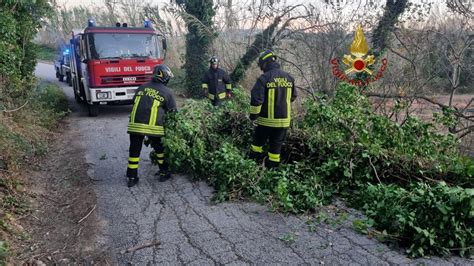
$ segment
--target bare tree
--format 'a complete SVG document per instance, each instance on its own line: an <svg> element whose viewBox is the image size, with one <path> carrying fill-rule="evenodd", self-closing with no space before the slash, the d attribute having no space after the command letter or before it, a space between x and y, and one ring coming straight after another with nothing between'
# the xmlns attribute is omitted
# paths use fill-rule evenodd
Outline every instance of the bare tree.
<svg viewBox="0 0 474 266"><path fill-rule="evenodd" d="M131 26L136 26L140 24L141 23L140 18L140 13L145 5L147 5L147 2L142 0L119 0L119 3L122 11L126 20Z"/></svg>
<svg viewBox="0 0 474 266"><path fill-rule="evenodd" d="M473 6L473 2L468 0L467 1L459 0L447 0L446 3L448 7L449 8L453 11L460 14L464 15L466 17L472 16L474 15Z"/></svg>
<svg viewBox="0 0 474 266"><path fill-rule="evenodd" d="M108 22L112 25L117 22L117 6L119 2L119 0L104 0L104 4L107 9L108 17Z"/></svg>
<svg viewBox="0 0 474 266"><path fill-rule="evenodd" d="M385 89L381 91L368 93L369 96L384 99L395 99L404 101L405 118L412 113L420 112L422 116L432 117L433 112L451 116L451 123L447 125L450 132L456 134L462 138L474 132L474 117L466 111L473 105L473 99L468 99L463 103L459 101L455 104L456 93L460 88L472 85L473 49L472 24L467 17L457 17L441 16L435 13L426 25L420 29L411 27L400 27L394 31L395 40L388 46L388 50L394 55L386 78L380 87ZM448 93L447 97L435 96L440 93ZM395 113L393 108L389 108L391 118ZM390 105L394 102L389 100L385 102Z"/></svg>

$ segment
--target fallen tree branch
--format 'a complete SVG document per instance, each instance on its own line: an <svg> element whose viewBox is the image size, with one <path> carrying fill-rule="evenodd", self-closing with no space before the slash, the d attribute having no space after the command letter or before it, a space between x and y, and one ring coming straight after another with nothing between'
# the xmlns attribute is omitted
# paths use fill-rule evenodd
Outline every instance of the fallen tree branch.
<svg viewBox="0 0 474 266"><path fill-rule="evenodd" d="M157 240L154 240L143 244L132 247L129 248L120 252L122 255L128 253L136 252L138 250L143 249L149 247L156 246L161 244L161 242Z"/></svg>
<svg viewBox="0 0 474 266"><path fill-rule="evenodd" d="M9 113L18 111L19 110L26 106L29 102L29 100L27 100L23 105L17 108L10 110L5 109L0 111L1 112Z"/></svg>
<svg viewBox="0 0 474 266"><path fill-rule="evenodd" d="M88 214L78 221L78 224L82 222L84 220L89 216L90 216L90 215L96 208L96 203L91 210L90 210Z"/></svg>
<svg viewBox="0 0 474 266"><path fill-rule="evenodd" d="M382 185L382 183L379 177L376 169L371 160L371 158L369 155L369 162L373 169L376 177L380 185L381 183Z"/></svg>
<svg viewBox="0 0 474 266"><path fill-rule="evenodd" d="M341 120L340 119L337 123L343 127L348 131L350 132L348 133L351 133L352 140L355 142L355 141L360 138L359 137L356 132Z"/></svg>

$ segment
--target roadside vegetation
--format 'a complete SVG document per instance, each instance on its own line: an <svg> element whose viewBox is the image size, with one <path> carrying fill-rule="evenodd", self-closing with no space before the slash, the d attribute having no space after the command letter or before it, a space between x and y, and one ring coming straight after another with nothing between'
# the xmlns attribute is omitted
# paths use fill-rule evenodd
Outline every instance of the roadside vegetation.
<svg viewBox="0 0 474 266"><path fill-rule="evenodd" d="M374 112L367 96L354 87L342 83L333 98L322 97L318 100L308 99L304 105L304 111L296 116L282 153L285 164L276 170L268 171L261 164L247 158L253 127L244 110L249 110L249 96L240 90L232 102L227 102L221 109L213 107L206 101L189 100L171 119L169 131L174 133L166 136L164 142L173 167L207 181L216 189L215 201L250 198L269 204L277 211L300 213L311 212L338 197L345 199L353 207L363 210L368 219L358 224L359 231L378 235L380 239L392 242L406 248L409 255L414 256L458 254L462 256L472 256L474 242L472 222L474 217L474 161L459 152L457 139L451 133L439 133L434 130L440 123L436 120L425 122L411 116L402 125Z"/></svg>
<svg viewBox="0 0 474 266"><path fill-rule="evenodd" d="M37 47L38 52L37 53L37 59L40 60L52 62L55 60L58 54L58 52L56 48L52 47L49 45L42 44L38 44Z"/></svg>
<svg viewBox="0 0 474 266"><path fill-rule="evenodd" d="M454 254L466 257L474 257L474 163L472 155L473 116L468 111L472 106L472 57L472 20L469 16L471 7L452 0L447 6L456 18L437 17L432 11L433 2L418 4L403 0L363 6L367 10L380 8L381 13L373 18L354 12L350 19L338 12L345 8L336 1L326 1L331 16L325 17L317 7L307 5L298 13L298 5L285 5L278 2L261 7L253 5L254 24L263 23L249 40L239 34L239 18L249 14L231 5L221 6L227 16L215 20L221 30L211 51L223 55L223 65L232 70L231 76L242 86L233 101L215 109L206 101L189 100L171 120L171 133L164 140L174 168L205 180L216 188L215 201L249 198L269 204L278 212L310 213L338 198L342 198L351 206L364 212L367 218L354 223L355 229L402 248L412 257L432 255L444 256ZM279 52L282 66L296 76L301 96L295 104L295 117L283 151L285 164L277 170L267 171L260 163L247 159L253 127L248 117L249 91L260 71L252 65L262 48L273 48ZM380 59L386 57L390 63L383 80L370 86L358 88L340 82L331 75L330 59L347 54L353 37L346 29L355 20L373 21L365 26L370 29L371 52ZM175 10L187 25L197 22L191 13L179 6ZM461 144L472 147L467 151L459 148ZM213 32L211 26L205 33ZM269 8L274 15L267 14ZM464 99L462 93L469 93Z"/></svg>
<svg viewBox="0 0 474 266"><path fill-rule="evenodd" d="M25 171L33 168L48 151L49 143L53 138L59 122L62 117L68 113L68 105L65 96L60 88L55 85L44 83L40 83L29 99L19 109L3 111L0 116L0 148L1 152L0 158L0 260L6 258L9 244L13 241L27 237L26 232L17 224L16 220L29 212L28 194L26 195L23 183Z"/></svg>
<svg viewBox="0 0 474 266"><path fill-rule="evenodd" d="M41 25L41 18L52 11L48 1L41 0L37 1L4 1L0 7L0 154L0 266L8 262L12 255L10 251L17 241L28 238L26 231L19 224L17 220L29 212L29 204L23 183L25 170L31 169L48 150L48 142L57 126L58 122L68 111L67 101L61 89L54 85L37 81L33 72L35 68L37 58L51 60L54 50L42 46L38 47L32 42L37 30Z"/></svg>

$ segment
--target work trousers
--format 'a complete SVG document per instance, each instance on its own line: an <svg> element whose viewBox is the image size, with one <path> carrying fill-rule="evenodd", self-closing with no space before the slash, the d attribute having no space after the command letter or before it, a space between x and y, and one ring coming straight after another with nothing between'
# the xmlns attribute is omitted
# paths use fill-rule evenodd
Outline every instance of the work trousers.
<svg viewBox="0 0 474 266"><path fill-rule="evenodd" d="M130 134L130 143L128 164L127 171L127 177L132 178L138 178L138 168L140 159L140 155L143 143L144 135ZM165 160L164 147L162 143L161 137L150 137L149 135L148 139L150 143L153 150L150 154L150 158L153 164L158 164L161 172L168 172L168 165Z"/></svg>
<svg viewBox="0 0 474 266"><path fill-rule="evenodd" d="M286 138L287 128L279 128L269 127L258 125L255 129L253 137L253 141L251 147L251 151L250 156L256 159L260 159L264 157L263 151L263 147L268 139L269 143L268 156L267 160L266 165L270 167L278 166L281 160L280 155L282 146L285 139Z"/></svg>

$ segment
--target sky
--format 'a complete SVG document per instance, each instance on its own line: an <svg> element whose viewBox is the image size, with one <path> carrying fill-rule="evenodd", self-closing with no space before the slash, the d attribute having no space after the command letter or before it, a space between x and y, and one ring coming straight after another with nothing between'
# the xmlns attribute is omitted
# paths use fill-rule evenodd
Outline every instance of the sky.
<svg viewBox="0 0 474 266"><path fill-rule="evenodd" d="M56 0L58 4L68 6L77 6L81 5L90 6L90 5L99 6L103 5L103 0ZM334 3L339 1L342 5L346 5L348 3L356 8L360 3L369 2L377 3L378 2L386 2L383 0L326 0ZM318 2L323 2L323 0L279 0L285 2L289 4L315 4ZM415 4L431 3L444 5L447 0L409 0L410 3ZM170 0L142 0L145 2L149 2L163 6L170 3ZM237 0L233 0L233 4L243 3L247 2L245 0L241 1ZM214 0L214 2L222 2L227 0ZM115 1L121 1L117 0Z"/></svg>
<svg viewBox="0 0 474 266"><path fill-rule="evenodd" d="M369 2L374 3L379 7L370 13L382 12L385 0L280 0L280 4L285 3L289 5L301 4L318 6L327 1L334 4L339 3L343 10L342 14L348 16L353 16L355 12L361 11L366 12L363 8L364 4ZM91 6L98 7L103 6L104 0L54 0L61 6L69 7L82 5L85 6ZM446 0L409 0L409 3L414 4L419 4L425 6L422 4L430 3L434 4L432 10L439 12L437 14L446 12ZM168 6L172 0L123 0L126 1L136 1L144 3L151 3L155 5L157 4L161 7ZM246 4L253 0L232 0L234 6L242 6L239 8L245 8ZM214 3L227 3L227 0L214 0ZM268 0L259 0L262 1L270 1ZM114 0L118 2L121 0Z"/></svg>
<svg viewBox="0 0 474 266"><path fill-rule="evenodd" d="M90 4L97 5L102 5L103 1L101 0L98 1L96 0L55 0L61 5L69 5L73 6L86 5L92 5ZM309 3L314 2L316 1L308 0L287 0L287 2L292 3ZM166 4L170 3L170 0L148 0L154 4ZM235 4L236 3L240 2L238 0L234 0Z"/></svg>
<svg viewBox="0 0 474 266"><path fill-rule="evenodd" d="M95 5L102 5L104 1L100 0L99 1L95 0L56 0L58 4L63 5L67 5L76 6L85 5L87 6L92 4ZM159 4L169 3L171 1L167 0L151 0L152 3Z"/></svg>

